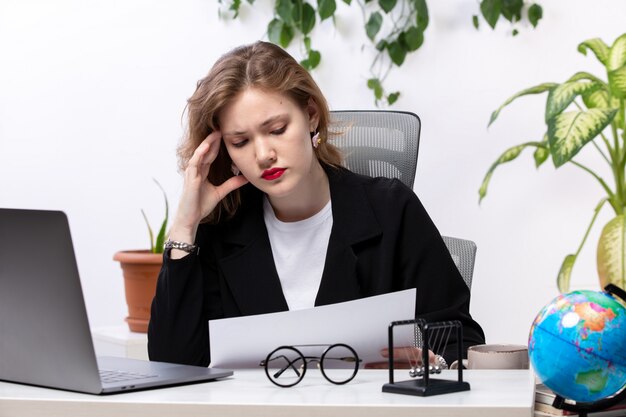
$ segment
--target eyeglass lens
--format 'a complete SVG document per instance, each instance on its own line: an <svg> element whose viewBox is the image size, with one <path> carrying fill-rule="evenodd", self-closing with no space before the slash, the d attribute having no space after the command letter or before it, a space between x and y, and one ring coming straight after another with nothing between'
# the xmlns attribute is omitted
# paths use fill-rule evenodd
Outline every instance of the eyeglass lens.
<svg viewBox="0 0 626 417"><path fill-rule="evenodd" d="M322 355L320 363L320 369L327 380L335 384L345 384L354 378L358 370L359 364L359 360L355 351L347 345L341 344L336 344L329 347Z"/></svg>
<svg viewBox="0 0 626 417"><path fill-rule="evenodd" d="M283 387L289 387L297 384L304 376L306 369L305 360L301 353L296 349L292 347L281 347L272 352L266 359L265 370L268 377L274 384Z"/></svg>

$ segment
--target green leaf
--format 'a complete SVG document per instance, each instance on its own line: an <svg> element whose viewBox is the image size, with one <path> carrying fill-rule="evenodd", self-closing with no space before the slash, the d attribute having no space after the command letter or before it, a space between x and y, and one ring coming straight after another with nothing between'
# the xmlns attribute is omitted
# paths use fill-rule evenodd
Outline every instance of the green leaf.
<svg viewBox="0 0 626 417"><path fill-rule="evenodd" d="M241 4L241 0L233 0L233 1L229 9L233 11L234 13L233 19L235 19L238 17Z"/></svg>
<svg viewBox="0 0 626 417"><path fill-rule="evenodd" d="M499 18L501 12L502 4L502 0L482 0L480 5L480 9L483 16L490 26L494 29Z"/></svg>
<svg viewBox="0 0 626 417"><path fill-rule="evenodd" d="M276 0L275 7L276 14L280 17L280 19L289 24L293 23L293 5L292 0Z"/></svg>
<svg viewBox="0 0 626 417"><path fill-rule="evenodd" d="M397 66L401 66L406 56L407 51L399 41L394 41L388 45L387 51L393 63L397 65Z"/></svg>
<svg viewBox="0 0 626 417"><path fill-rule="evenodd" d="M311 49L311 41L310 37L306 36L303 39L303 43L307 52L308 53Z"/></svg>
<svg viewBox="0 0 626 417"><path fill-rule="evenodd" d="M367 84L368 88L373 90L376 100L380 100L382 98L383 94L383 89L380 80L376 78L372 78L367 81Z"/></svg>
<svg viewBox="0 0 626 417"><path fill-rule="evenodd" d="M615 115L618 109L590 109L586 111L577 111L562 113L556 116L548 121L548 136L552 158L554 163L557 168L569 161L590 141L594 139L611 121Z"/></svg>
<svg viewBox="0 0 626 417"><path fill-rule="evenodd" d="M491 178L496 168L500 165L511 161L515 159L519 156L523 149L527 147L533 147L544 146L540 143L536 142L530 142L514 146L504 151L501 155L491 166L485 176L481 185L479 189L479 204L487 193L487 189Z"/></svg>
<svg viewBox="0 0 626 417"><path fill-rule="evenodd" d="M378 3L380 7L385 13L389 13L395 6L397 4L397 0L378 0Z"/></svg>
<svg viewBox="0 0 626 417"><path fill-rule="evenodd" d="M335 0L318 0L318 11L320 18L322 21L332 16L335 12L336 8L336 4Z"/></svg>
<svg viewBox="0 0 626 417"><path fill-rule="evenodd" d="M616 39L616 40L610 49L606 65L608 71L610 72L618 69L626 65L626 33Z"/></svg>
<svg viewBox="0 0 626 417"><path fill-rule="evenodd" d="M586 56L587 49L589 49L594 53L596 57L603 65L607 64L609 53L609 48L601 39L597 38L593 38L583 42L578 45L578 51Z"/></svg>
<svg viewBox="0 0 626 417"><path fill-rule="evenodd" d="M418 49L423 43L424 39L422 31L415 27L411 27L406 31L402 35L403 42L407 50L412 52Z"/></svg>
<svg viewBox="0 0 626 417"><path fill-rule="evenodd" d="M346 3L348 5L352 4L351 3L351 0L343 0L345 4Z"/></svg>
<svg viewBox="0 0 626 417"><path fill-rule="evenodd" d="M523 0L502 0L501 14L504 18L513 23L517 21L521 20L521 12L524 4Z"/></svg>
<svg viewBox="0 0 626 417"><path fill-rule="evenodd" d="M550 90L560 84L554 83L544 83L539 85L528 88L517 93L508 99L496 110L492 114L488 126L490 126L496 119L503 108L508 105L513 101L518 98L526 95L539 94Z"/></svg>
<svg viewBox="0 0 626 417"><path fill-rule="evenodd" d="M596 89L589 92L582 94L582 98L585 105L588 109L595 108L607 108L612 107L609 103L609 95L607 91L603 89Z"/></svg>
<svg viewBox="0 0 626 417"><path fill-rule="evenodd" d="M383 19L382 15L378 12L373 12L370 16L365 26L366 33L369 39L373 41L381 28Z"/></svg>
<svg viewBox="0 0 626 417"><path fill-rule="evenodd" d="M154 238L153 231L150 225L146 215L143 209L141 209L141 212L145 222L148 228L149 233L150 245L150 251L154 253L155 248L154 243Z"/></svg>
<svg viewBox="0 0 626 417"><path fill-rule="evenodd" d="M165 238L167 231L167 225L169 214L169 206L167 196L164 189L159 182L155 179L153 179L158 186L161 190L163 194L165 205L165 216L158 233L156 239L155 246L153 250L154 253L162 253L164 249L163 246L164 246Z"/></svg>
<svg viewBox="0 0 626 417"><path fill-rule="evenodd" d="M280 44L280 37L283 27L283 23L280 19L274 18L268 25L268 30L267 30L269 41L275 44Z"/></svg>
<svg viewBox="0 0 626 417"><path fill-rule="evenodd" d="M572 254L568 254L565 258L560 268L557 279L557 285L558 289L561 293L565 293L569 292L570 283L571 275L572 270L577 257Z"/></svg>
<svg viewBox="0 0 626 417"><path fill-rule="evenodd" d="M537 4L534 4L529 7L528 12L528 18L533 27L537 26L538 22L543 16L543 10L541 6Z"/></svg>
<svg viewBox="0 0 626 417"><path fill-rule="evenodd" d="M613 96L623 99L626 98L626 65L618 69L608 72L608 77L610 89Z"/></svg>
<svg viewBox="0 0 626 417"><path fill-rule="evenodd" d="M575 74L567 80L567 82L571 82L575 81L586 80L592 81L602 85L606 86L606 83L602 80L594 75L587 72L578 72Z"/></svg>
<svg viewBox="0 0 626 417"><path fill-rule="evenodd" d="M387 100L389 105L393 105L396 102L400 95L400 92L395 92L388 95Z"/></svg>
<svg viewBox="0 0 626 417"><path fill-rule="evenodd" d="M380 40L376 45L376 49L379 51L383 51L388 45L387 41L383 39L384 40Z"/></svg>
<svg viewBox="0 0 626 417"><path fill-rule="evenodd" d="M311 32L315 25L316 18L315 14L315 10L309 3L305 2L302 8L302 18L300 26L299 26L302 33L305 35L309 34Z"/></svg>
<svg viewBox="0 0 626 417"><path fill-rule="evenodd" d="M479 29L479 19L477 15L473 15L472 18L473 26L476 28L474 29Z"/></svg>
<svg viewBox="0 0 626 417"><path fill-rule="evenodd" d="M548 158L550 154L548 147L549 146L548 141L547 135L544 135L544 140L540 143L544 146L538 146L533 155L535 163L535 167L538 169Z"/></svg>
<svg viewBox="0 0 626 417"><path fill-rule="evenodd" d="M429 14L427 5L426 0L413 0L413 4L416 12L416 24L419 29L424 32L428 26L429 22Z"/></svg>
<svg viewBox="0 0 626 417"><path fill-rule="evenodd" d="M315 69L319 64L321 60L321 54L319 51L315 50L310 50L308 57L308 60L311 67L311 69Z"/></svg>
<svg viewBox="0 0 626 417"><path fill-rule="evenodd" d="M600 87L596 82L585 82L579 81L577 82L566 82L557 86L549 91L546 107L545 120L548 121L558 114L565 110L574 100L578 95L587 93Z"/></svg>
<svg viewBox="0 0 626 417"><path fill-rule="evenodd" d="M517 36L519 33L517 29L513 29L512 34L512 36Z"/></svg>
<svg viewBox="0 0 626 417"><path fill-rule="evenodd" d="M602 288L611 283L622 288L626 288L626 268L625 264L626 258L626 218L622 215L618 215L607 223L603 229L599 241L597 251L597 262L598 274Z"/></svg>

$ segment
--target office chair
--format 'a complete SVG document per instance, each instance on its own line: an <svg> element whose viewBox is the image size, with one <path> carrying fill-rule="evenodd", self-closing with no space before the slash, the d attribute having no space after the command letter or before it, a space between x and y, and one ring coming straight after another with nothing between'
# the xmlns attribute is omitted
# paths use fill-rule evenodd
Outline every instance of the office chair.
<svg viewBox="0 0 626 417"><path fill-rule="evenodd" d="M373 110L361 111L331 111L332 126L331 130L338 134L332 142L341 149L345 158L344 165L353 172L374 177L397 178L410 188L413 188L416 170L421 122L417 115L408 112ZM449 251L467 286L471 289L475 259L477 248L475 242L454 237L442 236Z"/></svg>

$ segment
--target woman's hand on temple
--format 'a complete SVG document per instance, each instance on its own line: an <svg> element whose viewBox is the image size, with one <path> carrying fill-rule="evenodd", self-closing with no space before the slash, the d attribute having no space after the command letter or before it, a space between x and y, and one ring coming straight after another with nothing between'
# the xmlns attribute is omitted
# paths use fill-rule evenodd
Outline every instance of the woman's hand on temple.
<svg viewBox="0 0 626 417"><path fill-rule="evenodd" d="M183 191L179 203L177 213L171 228L169 236L170 239L192 244L195 239L197 228L201 220L212 212L220 201L229 193L249 182L243 175L235 176L216 186L210 183L207 178L212 164L215 160L219 152L221 140L221 131L214 131L196 148L185 169ZM171 255L173 259L182 258L186 253L173 248Z"/></svg>

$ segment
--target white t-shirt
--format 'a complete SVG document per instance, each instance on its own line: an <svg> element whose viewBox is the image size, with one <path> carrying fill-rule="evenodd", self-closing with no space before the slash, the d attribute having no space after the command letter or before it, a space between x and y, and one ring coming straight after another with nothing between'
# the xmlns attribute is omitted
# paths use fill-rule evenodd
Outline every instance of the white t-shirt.
<svg viewBox="0 0 626 417"><path fill-rule="evenodd" d="M264 202L264 218L272 250L274 260L284 295L290 310L294 310L314 307L315 299L318 292L325 263L326 256L333 220L330 200L321 211L309 218L294 222L283 222L278 220L266 196Z"/></svg>

